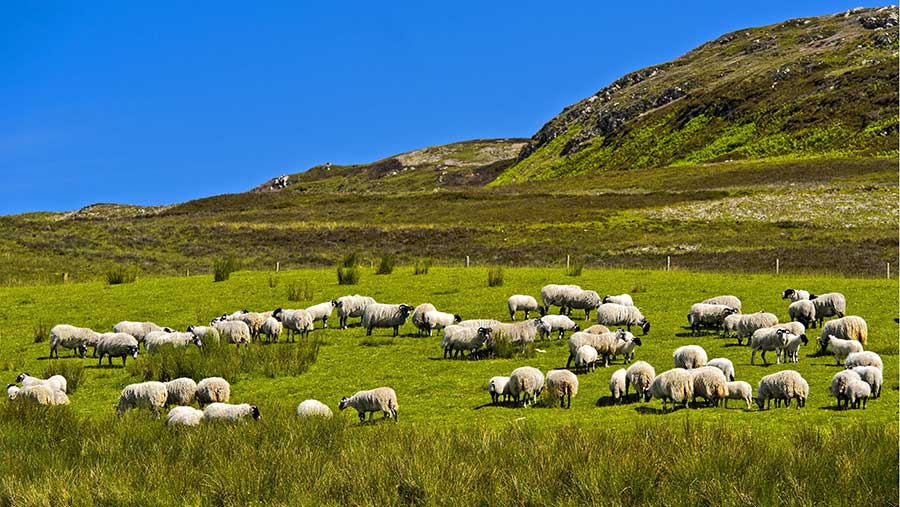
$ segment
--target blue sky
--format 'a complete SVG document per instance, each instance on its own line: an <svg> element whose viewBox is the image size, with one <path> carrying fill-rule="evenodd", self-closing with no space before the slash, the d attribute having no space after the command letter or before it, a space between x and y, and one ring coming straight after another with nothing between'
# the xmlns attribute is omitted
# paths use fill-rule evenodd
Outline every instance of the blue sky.
<svg viewBox="0 0 900 507"><path fill-rule="evenodd" d="M589 95L626 72L671 59L723 33L791 18L840 12L856 5L833 1L681 2L449 2L427 5L422 2L169 2L3 2L0 12L0 214L39 210L67 210L98 202L166 204L215 194L244 191L276 175L299 171L320 163L361 163L421 147L475 138L528 137L567 105Z"/></svg>

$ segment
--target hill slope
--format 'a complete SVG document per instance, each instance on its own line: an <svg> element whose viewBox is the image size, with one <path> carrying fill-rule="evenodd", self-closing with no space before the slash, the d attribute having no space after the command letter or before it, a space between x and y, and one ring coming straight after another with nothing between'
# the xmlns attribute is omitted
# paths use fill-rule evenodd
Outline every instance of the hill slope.
<svg viewBox="0 0 900 507"><path fill-rule="evenodd" d="M594 173L607 170L673 166L739 159L781 159L886 155L897 155L898 104L898 15L896 7L857 9L834 15L796 19L769 26L735 31L702 45L675 60L628 74L591 96L568 107L541 128L520 155L520 160L498 177L494 184L499 184Z"/></svg>

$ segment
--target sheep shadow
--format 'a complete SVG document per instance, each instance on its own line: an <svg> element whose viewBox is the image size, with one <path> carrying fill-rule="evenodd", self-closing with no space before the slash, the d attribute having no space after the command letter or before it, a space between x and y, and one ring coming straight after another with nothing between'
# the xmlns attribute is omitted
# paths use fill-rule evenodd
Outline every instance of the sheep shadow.
<svg viewBox="0 0 900 507"><path fill-rule="evenodd" d="M94 364L92 365L84 366L84 369L93 369L97 370L108 369L123 369L127 367L124 365L120 365L112 364L114 365L106 364L100 365Z"/></svg>

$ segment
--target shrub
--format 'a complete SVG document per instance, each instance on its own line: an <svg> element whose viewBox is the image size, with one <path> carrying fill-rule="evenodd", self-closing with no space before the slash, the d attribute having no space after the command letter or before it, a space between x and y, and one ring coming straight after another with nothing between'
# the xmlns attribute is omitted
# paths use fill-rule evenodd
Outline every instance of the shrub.
<svg viewBox="0 0 900 507"><path fill-rule="evenodd" d="M647 286L644 284L640 283L634 286L633 286L629 292L630 293L642 293L647 291Z"/></svg>
<svg viewBox="0 0 900 507"><path fill-rule="evenodd" d="M493 356L499 358L504 358L506 359L516 357L521 355L526 358L533 358L535 355L535 348L534 343L530 343L526 344L525 351L523 355L521 345L514 345L505 340L497 340L493 347Z"/></svg>
<svg viewBox="0 0 900 507"><path fill-rule="evenodd" d="M358 284L360 277L360 273L359 268L355 267L343 267L339 266L337 269L337 273L338 281L339 285L354 285Z"/></svg>
<svg viewBox="0 0 900 507"><path fill-rule="evenodd" d="M297 282L290 282L287 287L287 299L290 301L307 301L313 299L314 292L308 281L305 281L301 284Z"/></svg>
<svg viewBox="0 0 900 507"><path fill-rule="evenodd" d="M108 285L113 285L129 283L133 283L136 279L136 275L133 270L120 266L118 266L106 272L106 277Z"/></svg>
<svg viewBox="0 0 900 507"><path fill-rule="evenodd" d="M430 259L427 258L423 259L416 259L414 266L414 275L423 275L428 273L431 263Z"/></svg>
<svg viewBox="0 0 900 507"><path fill-rule="evenodd" d="M339 264L340 267L348 268L352 268L357 267L359 263L359 259L357 253L350 253L352 254L345 255L342 259Z"/></svg>
<svg viewBox="0 0 900 507"><path fill-rule="evenodd" d="M66 378L67 384L67 389L68 393L72 393L76 391L84 376L84 366L79 362L55 360L51 360L44 372L44 379L54 375L61 375Z"/></svg>
<svg viewBox="0 0 900 507"><path fill-rule="evenodd" d="M583 268L583 263L578 263L568 267L566 272L568 276L573 277L577 277L581 276Z"/></svg>
<svg viewBox="0 0 900 507"><path fill-rule="evenodd" d="M48 338L49 334L49 330L45 322L41 318L33 328L34 343L40 343L44 341Z"/></svg>
<svg viewBox="0 0 900 507"><path fill-rule="evenodd" d="M226 257L221 257L214 259L213 263L214 281L219 282L224 281L229 279L231 273L237 270L237 261L234 257L230 255Z"/></svg>
<svg viewBox="0 0 900 507"><path fill-rule="evenodd" d="M391 255L383 255L380 259L376 274L380 275L385 274L391 274L395 266L396 262L395 258Z"/></svg>
<svg viewBox="0 0 900 507"><path fill-rule="evenodd" d="M488 270L488 287L498 287L503 285L503 271L501 267L493 267Z"/></svg>

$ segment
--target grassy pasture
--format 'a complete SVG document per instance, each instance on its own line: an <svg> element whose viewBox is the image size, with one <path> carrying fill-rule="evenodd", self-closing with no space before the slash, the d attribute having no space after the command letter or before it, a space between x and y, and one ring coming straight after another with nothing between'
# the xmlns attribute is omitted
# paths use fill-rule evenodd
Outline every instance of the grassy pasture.
<svg viewBox="0 0 900 507"><path fill-rule="evenodd" d="M672 366L671 353L680 344L702 345L711 357L728 357L735 363L737 379L756 385L761 376L786 368L796 369L810 382L811 394L805 410L744 410L736 401L730 408L682 410L662 415L659 401L608 406L608 378L621 364L579 376L580 390L570 409L491 407L485 388L488 379L527 364L546 370L566 366L566 341L539 342L533 357L476 361L441 360L440 337L417 338L410 323L393 339L390 330L378 330L368 339L361 328L314 330L319 355L306 371L293 377L257 367L234 375L231 401L257 403L264 418L257 424L171 432L144 412L115 418L113 406L123 385L141 380L135 368L96 367L96 360L70 358L66 349L55 363L83 365L84 375L69 408L20 410L0 403L0 504L51 504L50 490L59 492L60 503L88 504L109 503L168 504L172 495L181 495L184 504L473 503L485 504L604 503L845 504L877 500L878 504L897 504L898 383L897 326L898 291L896 281L806 276L736 275L684 272L585 269L580 277L568 277L563 269L505 268L502 287L487 287L487 268L432 267L427 274L413 276L411 266L397 266L389 276L363 269L359 286L339 287L333 269L273 273L235 272L228 281L213 283L212 277L144 278L123 286L89 283L0 289L0 377L10 382L22 370L41 376L49 365L47 340L35 344L34 327L62 322L105 330L120 320L149 320L181 329L238 308L258 310L305 306L349 293L367 294L382 302L430 303L468 318L508 319L504 301L512 293L537 294L545 283L576 283L610 295L629 291L653 326L636 355L662 371ZM814 329L797 365L749 366L750 351L732 339L690 336L685 317L691 303L713 295L729 293L742 297L745 312L768 310L786 319L786 304L779 295L787 287L846 294L849 314L861 315L869 322L869 349L880 353L885 363L883 395L862 411L835 412L829 393L830 378L838 369L831 356L813 357ZM292 415L298 402L315 397L335 409L341 396L380 385L390 385L399 393L400 423L358 427L354 413L342 413L330 422L303 424ZM309 286L310 301L288 302L286 294L291 283ZM155 481L146 478L164 468L175 472ZM300 346L281 343L258 348L286 350Z"/></svg>

